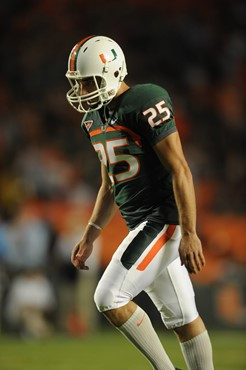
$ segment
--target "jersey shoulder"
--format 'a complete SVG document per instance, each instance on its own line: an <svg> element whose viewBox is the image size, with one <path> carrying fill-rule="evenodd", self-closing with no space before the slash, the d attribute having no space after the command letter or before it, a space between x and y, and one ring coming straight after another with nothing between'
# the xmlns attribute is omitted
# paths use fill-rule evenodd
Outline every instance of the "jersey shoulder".
<svg viewBox="0 0 246 370"><path fill-rule="evenodd" d="M159 85L154 84L150 83L145 83L147 84L140 84L136 85L131 89L133 89L135 94L137 94L143 98L143 100L149 100L150 98L157 97L163 95L168 95L168 93L166 89Z"/></svg>
<svg viewBox="0 0 246 370"><path fill-rule="evenodd" d="M167 91L167 90L160 86L153 84L142 84L140 85L136 85L130 89L120 102L119 117L126 121L127 123L134 132L138 132L140 136L145 138L152 146L156 144L167 136L176 131L176 127L171 100Z"/></svg>
<svg viewBox="0 0 246 370"><path fill-rule="evenodd" d="M171 100L168 93L166 89L156 84L147 83L145 84L140 84L133 86L123 98L122 101L123 104L121 106L125 109L129 111L136 110L142 111L145 107L150 105L158 101L163 100L171 107Z"/></svg>

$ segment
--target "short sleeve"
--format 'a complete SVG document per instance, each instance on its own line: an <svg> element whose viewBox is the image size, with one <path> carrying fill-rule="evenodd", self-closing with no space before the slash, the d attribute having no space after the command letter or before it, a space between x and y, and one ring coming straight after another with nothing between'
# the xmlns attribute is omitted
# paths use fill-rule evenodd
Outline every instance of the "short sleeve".
<svg viewBox="0 0 246 370"><path fill-rule="evenodd" d="M156 144L169 135L177 130L176 127L172 105L168 92L164 89L158 86L154 85L145 98L143 103L141 109L138 114L138 129L141 134L152 146Z"/></svg>

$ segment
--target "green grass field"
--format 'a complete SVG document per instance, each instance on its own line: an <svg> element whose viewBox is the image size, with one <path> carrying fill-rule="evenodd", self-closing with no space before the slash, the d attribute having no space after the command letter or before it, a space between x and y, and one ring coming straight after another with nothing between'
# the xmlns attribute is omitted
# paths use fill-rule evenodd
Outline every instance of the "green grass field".
<svg viewBox="0 0 246 370"><path fill-rule="evenodd" d="M142 355L119 333L115 331L108 331L91 335L78 339L73 339L65 337L54 337L49 339L37 341L26 341L4 337L0 337L0 369L3 370L147 370L152 368ZM246 334L234 332L210 332L211 337L214 349L215 370L246 370ZM177 342L174 335L167 333L162 333L160 336L162 342L175 365L185 370L186 368Z"/></svg>

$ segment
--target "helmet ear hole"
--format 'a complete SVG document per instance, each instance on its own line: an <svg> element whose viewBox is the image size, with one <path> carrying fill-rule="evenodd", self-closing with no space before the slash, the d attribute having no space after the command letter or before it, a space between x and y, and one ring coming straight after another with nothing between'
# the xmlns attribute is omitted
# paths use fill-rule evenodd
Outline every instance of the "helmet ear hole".
<svg viewBox="0 0 246 370"><path fill-rule="evenodd" d="M116 79L119 75L119 71L118 70L114 72L114 76Z"/></svg>

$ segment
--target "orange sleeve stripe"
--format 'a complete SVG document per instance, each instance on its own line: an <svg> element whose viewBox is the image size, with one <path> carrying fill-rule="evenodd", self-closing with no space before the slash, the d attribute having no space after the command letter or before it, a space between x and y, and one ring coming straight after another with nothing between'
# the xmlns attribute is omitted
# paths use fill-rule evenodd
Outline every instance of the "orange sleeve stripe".
<svg viewBox="0 0 246 370"><path fill-rule="evenodd" d="M163 247L164 247L167 242L172 236L176 228L176 225L169 225L166 231L156 242L148 253L140 263L137 267L137 270L142 271L144 271L146 268L157 254L161 249Z"/></svg>

